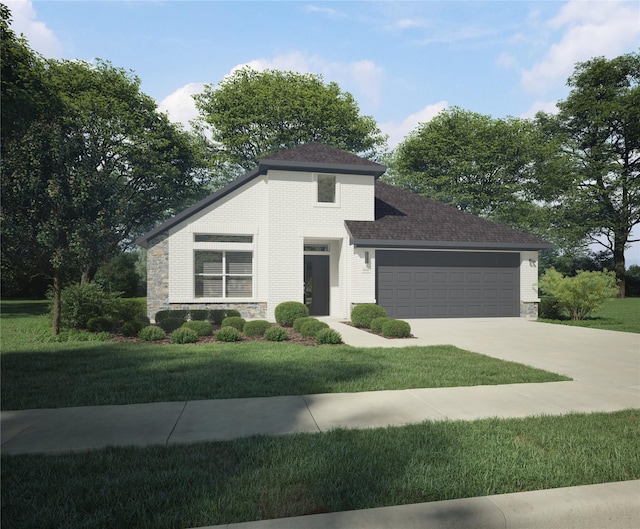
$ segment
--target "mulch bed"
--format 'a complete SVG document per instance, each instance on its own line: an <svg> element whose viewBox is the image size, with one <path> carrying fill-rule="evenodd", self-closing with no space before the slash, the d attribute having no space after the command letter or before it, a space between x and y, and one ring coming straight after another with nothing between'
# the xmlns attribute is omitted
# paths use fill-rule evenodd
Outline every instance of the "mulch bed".
<svg viewBox="0 0 640 529"><path fill-rule="evenodd" d="M243 335L240 341L236 342L225 342L216 340L214 335L221 327L214 327L212 336L203 337L199 337L197 342L191 345L222 344L229 344L251 342L256 341L269 342L262 337L248 337ZM306 337L298 333L294 332L292 328L285 328L289 335L289 340L282 343L293 343L306 346L317 346L319 345L314 338ZM116 342L136 342L148 344L171 344L169 336L163 340L147 342L134 337L125 337L119 334L115 334L109 341Z"/></svg>

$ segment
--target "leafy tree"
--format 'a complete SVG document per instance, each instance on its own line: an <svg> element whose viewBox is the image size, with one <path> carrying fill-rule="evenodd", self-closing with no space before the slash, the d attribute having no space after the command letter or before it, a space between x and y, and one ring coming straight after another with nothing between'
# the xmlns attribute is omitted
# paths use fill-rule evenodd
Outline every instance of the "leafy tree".
<svg viewBox="0 0 640 529"><path fill-rule="evenodd" d="M541 173L556 172L559 164L553 142L535 122L516 118L498 119L454 107L444 111L430 121L422 124L400 144L392 160L392 179L394 183L421 195L425 195L463 210L532 231L538 227L545 211L532 200L542 192L549 193L538 185Z"/></svg>
<svg viewBox="0 0 640 529"><path fill-rule="evenodd" d="M195 96L201 119L211 127L212 138L218 148L215 158L217 163L240 166L246 170L255 166L257 159L267 154L308 142L316 141L371 157L386 144L386 137L382 135L372 117L359 115L359 107L350 93L341 91L336 83L325 84L320 75L269 70L260 72L247 68L235 72L216 86L207 85L203 93Z"/></svg>
<svg viewBox="0 0 640 529"><path fill-rule="evenodd" d="M558 199L561 206L558 210L563 221L583 227L583 233L613 252L615 274L619 282L621 295L625 295L625 248L630 242L631 229L640 222L640 53L632 53L609 60L599 57L578 64L568 83L572 90L566 100L559 103L558 125L565 139L565 150L572 158L575 180Z"/></svg>
<svg viewBox="0 0 640 529"><path fill-rule="evenodd" d="M580 271L573 277L564 276L551 267L540 279L539 284L541 290L554 299L558 307L568 310L571 320L582 320L595 310L605 301L618 293L615 276L613 272Z"/></svg>

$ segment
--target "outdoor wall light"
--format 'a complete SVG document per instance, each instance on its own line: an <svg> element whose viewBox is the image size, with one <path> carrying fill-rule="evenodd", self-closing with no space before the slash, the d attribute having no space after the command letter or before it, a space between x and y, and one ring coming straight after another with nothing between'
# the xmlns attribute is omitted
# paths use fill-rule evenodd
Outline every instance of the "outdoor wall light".
<svg viewBox="0 0 640 529"><path fill-rule="evenodd" d="M531 267L535 267L536 265L536 260L532 258L530 258L529 261Z"/></svg>
<svg viewBox="0 0 640 529"><path fill-rule="evenodd" d="M365 264L368 265L369 265L370 259L368 250L364 252L364 256Z"/></svg>

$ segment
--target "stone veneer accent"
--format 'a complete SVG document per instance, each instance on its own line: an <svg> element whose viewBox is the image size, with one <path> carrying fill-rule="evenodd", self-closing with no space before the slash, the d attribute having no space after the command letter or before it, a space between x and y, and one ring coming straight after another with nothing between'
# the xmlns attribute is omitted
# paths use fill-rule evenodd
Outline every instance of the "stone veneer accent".
<svg viewBox="0 0 640 529"><path fill-rule="evenodd" d="M156 313L161 310L197 310L230 309L238 310L245 319L266 319L267 303L261 303L257 302L249 303L169 303L169 255L168 232L163 232L151 240L147 255L147 315L153 321Z"/></svg>
<svg viewBox="0 0 640 529"><path fill-rule="evenodd" d="M538 302L524 302L520 301L520 317L528 319L535 320L538 318Z"/></svg>
<svg viewBox="0 0 640 529"><path fill-rule="evenodd" d="M149 241L149 246L147 252L147 316L152 320L158 311L171 308L168 301L169 297L169 232L163 232Z"/></svg>

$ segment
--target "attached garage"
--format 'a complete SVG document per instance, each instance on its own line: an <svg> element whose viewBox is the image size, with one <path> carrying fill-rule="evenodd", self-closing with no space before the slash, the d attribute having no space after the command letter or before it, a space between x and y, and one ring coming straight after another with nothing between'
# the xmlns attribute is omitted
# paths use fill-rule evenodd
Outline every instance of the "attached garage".
<svg viewBox="0 0 640 529"><path fill-rule="evenodd" d="M518 317L520 313L520 253L510 252L397 251L387 251L379 250L376 254L376 280L377 302L385 308L390 317L401 318L493 317Z"/></svg>

